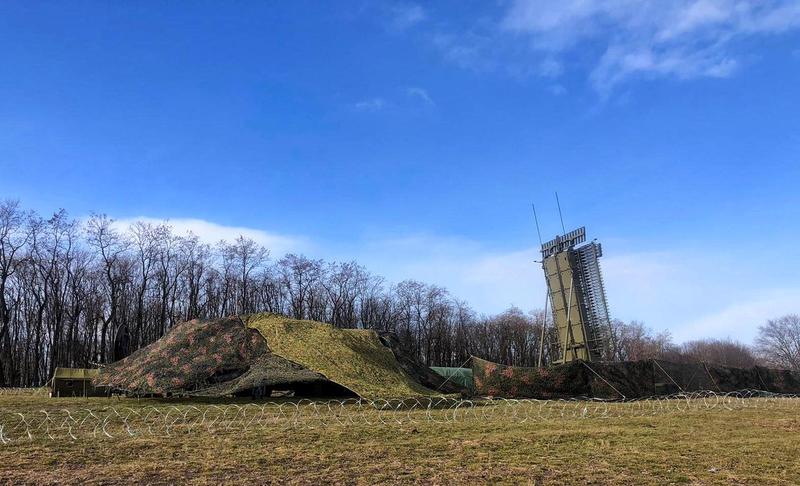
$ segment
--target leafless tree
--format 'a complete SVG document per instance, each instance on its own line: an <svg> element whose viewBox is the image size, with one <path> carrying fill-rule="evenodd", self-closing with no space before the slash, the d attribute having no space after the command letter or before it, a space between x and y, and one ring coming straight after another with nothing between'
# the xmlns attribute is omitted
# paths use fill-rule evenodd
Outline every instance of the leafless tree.
<svg viewBox="0 0 800 486"><path fill-rule="evenodd" d="M200 242L199 238L195 235L190 233L182 239L180 248L181 256L183 260L185 269L184 280L184 287L187 299L184 319L189 320L202 316L201 303L202 281L208 269L211 251L209 246Z"/></svg>
<svg viewBox="0 0 800 486"><path fill-rule="evenodd" d="M86 225L87 241L100 257L108 296L108 310L103 319L101 331L101 340L98 358L100 362L105 362L107 349L107 338L109 328L115 331L119 326L118 319L120 296L128 268L127 262L124 261L126 251L128 247L128 243L125 239L113 226L113 219L108 218L105 214L93 214Z"/></svg>
<svg viewBox="0 0 800 486"><path fill-rule="evenodd" d="M12 200L2 200L0 204L0 350L5 349L0 360L0 378L10 381L9 368L13 366L11 353L7 352L10 348L9 331L12 315L12 311L9 304L8 288L7 283L17 270L20 264L19 253L26 245L30 237L27 225L28 214L21 210L18 201Z"/></svg>
<svg viewBox="0 0 800 486"><path fill-rule="evenodd" d="M328 264L327 278L322 281L322 286L325 290L327 298L331 305L329 321L336 327L345 328L353 328L357 326L358 322L357 304L359 295L365 291L365 287L369 284L367 272L355 262L341 263L334 262Z"/></svg>
<svg viewBox="0 0 800 486"><path fill-rule="evenodd" d="M172 227L167 224L160 224L154 228L156 269L155 274L160 301L159 306L159 318L157 336L163 335L177 320L175 291L185 269L180 258L179 249L183 238L173 234Z"/></svg>
<svg viewBox="0 0 800 486"><path fill-rule="evenodd" d="M151 279L153 275L157 253L157 242L156 231L152 224L143 222L136 222L129 229L132 245L134 249L137 270L136 295L135 325L132 337L135 348L142 344L145 322L145 300L147 293L150 289Z"/></svg>
<svg viewBox="0 0 800 486"><path fill-rule="evenodd" d="M756 340L756 349L762 360L772 366L800 371L800 315L790 314L775 319L771 319L759 328L759 334Z"/></svg>
<svg viewBox="0 0 800 486"><path fill-rule="evenodd" d="M224 261L230 265L230 270L237 275L237 292L238 296L236 312L242 314L254 311L251 305L250 284L253 272L258 270L267 260L269 256L269 251L251 239L240 235L230 244L224 242L221 246Z"/></svg>
<svg viewBox="0 0 800 486"><path fill-rule="evenodd" d="M611 361L644 360L663 357L675 347L668 331L655 333L639 321L632 321L628 323L615 319L610 323L606 348L604 352L604 359Z"/></svg>
<svg viewBox="0 0 800 486"><path fill-rule="evenodd" d="M685 362L703 362L726 366L745 368L756 366L758 362L757 358L749 347L742 343L728 339L700 339L682 343L672 354L674 361Z"/></svg>
<svg viewBox="0 0 800 486"><path fill-rule="evenodd" d="M278 262L278 271L281 281L287 292L290 306L289 313L294 319L304 319L311 316L312 312L311 306L315 301L316 288L322 275L322 262L318 260L311 260L302 255L288 254Z"/></svg>

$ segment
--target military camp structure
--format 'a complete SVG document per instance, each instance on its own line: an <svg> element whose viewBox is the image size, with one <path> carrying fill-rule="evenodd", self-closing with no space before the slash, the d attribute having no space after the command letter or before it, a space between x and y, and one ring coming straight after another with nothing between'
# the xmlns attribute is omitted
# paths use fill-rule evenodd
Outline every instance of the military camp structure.
<svg viewBox="0 0 800 486"><path fill-rule="evenodd" d="M104 387L99 387L94 385L93 380L97 378L100 370L95 369L65 368L59 367L55 369L54 374L50 381L50 397L79 397L102 396L108 395L108 389Z"/></svg>

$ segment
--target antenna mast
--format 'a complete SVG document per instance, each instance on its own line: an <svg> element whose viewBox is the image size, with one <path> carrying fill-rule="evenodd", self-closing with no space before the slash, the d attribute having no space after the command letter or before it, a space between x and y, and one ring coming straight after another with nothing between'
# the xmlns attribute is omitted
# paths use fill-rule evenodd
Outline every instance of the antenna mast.
<svg viewBox="0 0 800 486"><path fill-rule="evenodd" d="M541 246L543 242L541 235L540 228L537 215L535 208L535 204L532 203L532 208L535 221L536 229L537 229L537 233L540 245Z"/></svg>
<svg viewBox="0 0 800 486"><path fill-rule="evenodd" d="M540 337L537 365L538 367L542 367L545 330L547 323L547 311L550 295L549 283L546 280L547 288L547 292L544 309L544 319L542 323ZM535 204L531 203L533 212L540 246L539 249L540 253L543 243L537 214L535 208ZM542 259L542 266L544 269L544 262ZM563 226L563 220L562 222L562 228Z"/></svg>
<svg viewBox="0 0 800 486"><path fill-rule="evenodd" d="M562 230L562 235L565 235L566 233L562 212L559 199L558 194L559 193L555 192L555 195L557 203Z"/></svg>

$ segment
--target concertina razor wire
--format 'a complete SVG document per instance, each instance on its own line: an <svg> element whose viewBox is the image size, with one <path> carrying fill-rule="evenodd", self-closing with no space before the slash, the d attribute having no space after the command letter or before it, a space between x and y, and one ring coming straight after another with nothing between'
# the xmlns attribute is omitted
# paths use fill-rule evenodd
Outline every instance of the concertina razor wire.
<svg viewBox="0 0 800 486"><path fill-rule="evenodd" d="M0 387L0 396L47 396L49 393L49 389L46 387L29 388L21 387Z"/></svg>
<svg viewBox="0 0 800 486"><path fill-rule="evenodd" d="M130 406L16 411L12 408L0 408L0 445L40 439L107 439L125 437L170 437L182 434L236 434L248 431L276 428L305 428L312 429L347 426L398 426L423 423L490 423L522 424L555 419L605 419L643 417L701 411L732 411L745 409L800 410L800 395L776 394L754 389L726 393L704 391L619 401L596 399L560 399L544 400L532 399L425 397L398 399L365 399L269 401L240 404L189 404Z"/></svg>

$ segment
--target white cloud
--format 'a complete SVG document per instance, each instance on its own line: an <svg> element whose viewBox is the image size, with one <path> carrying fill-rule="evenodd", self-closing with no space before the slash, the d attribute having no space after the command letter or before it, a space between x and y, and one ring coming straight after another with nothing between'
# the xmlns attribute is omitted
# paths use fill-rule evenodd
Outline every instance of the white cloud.
<svg viewBox="0 0 800 486"><path fill-rule="evenodd" d="M563 63L553 58L546 58L540 62L539 67L539 74L544 77L550 77L555 78L560 77L563 72Z"/></svg>
<svg viewBox="0 0 800 486"><path fill-rule="evenodd" d="M381 111L389 108L394 109L402 105L401 100L393 99L388 100L381 97L374 97L361 100L351 106L356 110L362 112L373 113ZM419 107L420 103L430 107L435 106L435 103L426 90L419 87L407 87L402 89L409 103L413 100L413 104Z"/></svg>
<svg viewBox="0 0 800 486"><path fill-rule="evenodd" d="M390 18L389 25L392 30L405 30L414 26L422 22L427 19L427 13L420 5L414 4L399 4L389 7L389 14Z"/></svg>
<svg viewBox="0 0 800 486"><path fill-rule="evenodd" d="M387 103L383 98L378 97L374 97L356 102L353 106L356 110L366 112L376 112L381 110L386 107Z"/></svg>
<svg viewBox="0 0 800 486"><path fill-rule="evenodd" d="M454 297L467 301L478 312L492 313L501 311L513 305L526 309L539 308L544 305L545 291L540 266L534 262L536 252L532 249L523 249L505 252L493 250L475 241L461 238L449 238L430 235L413 235L400 238L380 238L368 239L349 251L355 259L363 263L367 268L394 283L407 279L413 279L446 287Z"/></svg>
<svg viewBox="0 0 800 486"><path fill-rule="evenodd" d="M446 60L463 69L478 71L489 71L497 68L499 60L493 50L495 40L489 35L479 35L473 32L458 35L449 33L437 33L430 38L434 47L440 51Z"/></svg>
<svg viewBox="0 0 800 486"><path fill-rule="evenodd" d="M602 40L611 38L622 39L642 45L655 45L673 42L688 44L714 43L727 40L730 36L763 33L779 33L796 28L800 22L800 4L792 0L673 0L666 2L656 2L649 0L513 0L500 25L507 30L532 35L531 39L539 49L551 51L564 50L586 39Z"/></svg>
<svg viewBox="0 0 800 486"><path fill-rule="evenodd" d="M658 53L648 48L632 50L630 46L610 46L606 51L590 75L590 79L596 89L603 94L608 94L613 87L634 75L638 74L651 77L670 76L680 79L689 79L701 77L709 77L722 78L727 77L734 73L738 65L736 60L728 57L724 57L724 53L713 49L709 51L689 52L682 50L666 50Z"/></svg>
<svg viewBox="0 0 800 486"><path fill-rule="evenodd" d="M737 41L754 35L775 35L800 28L800 2L792 0L512 0L503 12L499 21L489 27L479 22L459 34L450 33L434 35L434 44L454 63L466 68L501 66L510 72L532 72L544 77L561 76L565 59L589 59L589 79L595 89L606 94L616 85L634 77L669 77L680 79L731 76L741 64ZM526 64L535 68L526 70L518 66Z"/></svg>
<svg viewBox="0 0 800 486"><path fill-rule="evenodd" d="M420 100L425 104L431 106L436 105L425 89L417 87L409 87L405 89L406 94L410 97Z"/></svg>
<svg viewBox="0 0 800 486"><path fill-rule="evenodd" d="M663 252L649 252L607 256L602 263L611 310L614 317L643 320L655 330L668 329L678 342L705 337L725 338L730 337L749 343L756 336L758 327L768 319L800 310L800 288L792 287L793 283L769 277L768 265L758 260L745 261L732 255L726 256L719 250L712 253L702 249L697 251Z"/></svg>
<svg viewBox="0 0 800 486"><path fill-rule="evenodd" d="M740 339L744 342L751 342L756 335L758 326L763 325L767 319L798 312L800 308L800 288L777 288L756 291L751 298L740 302L730 302L720 309L693 319L674 330L675 338L681 341L706 337L710 336L722 338L729 337Z"/></svg>
<svg viewBox="0 0 800 486"><path fill-rule="evenodd" d="M138 217L115 220L113 225L120 230L126 230L137 221L148 223L155 225L165 223L172 227L176 235L185 235L190 232L197 236L203 242L213 245L221 240L232 241L241 235L251 239L269 249L272 256L281 256L289 252L301 253L314 249L307 238L284 235L247 227L227 226L199 219L187 218L161 219L142 216Z"/></svg>

